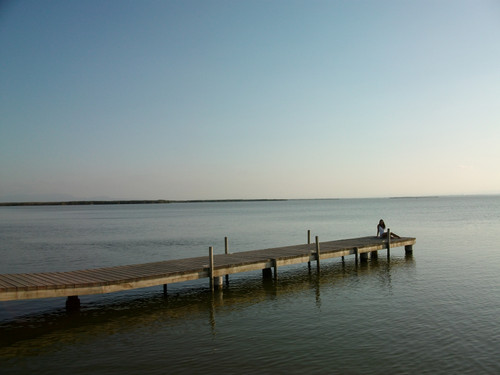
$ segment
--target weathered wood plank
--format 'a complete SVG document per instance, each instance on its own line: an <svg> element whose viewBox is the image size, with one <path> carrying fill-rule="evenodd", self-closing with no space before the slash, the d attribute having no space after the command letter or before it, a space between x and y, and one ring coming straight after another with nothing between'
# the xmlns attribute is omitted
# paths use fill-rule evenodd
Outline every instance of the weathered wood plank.
<svg viewBox="0 0 500 375"><path fill-rule="evenodd" d="M4 276L5 280L18 288L19 287L28 287L33 285L25 279L23 274L6 274L2 276Z"/></svg>
<svg viewBox="0 0 500 375"><path fill-rule="evenodd" d="M39 277L38 278L36 274L22 274L23 279L29 284L28 288L36 289L39 288L44 288L47 284L47 280L44 279ZM19 287L19 285L16 286Z"/></svg>
<svg viewBox="0 0 500 375"><path fill-rule="evenodd" d="M0 290L5 289L11 288L15 288L15 284L14 284L7 279L4 275L0 275Z"/></svg>

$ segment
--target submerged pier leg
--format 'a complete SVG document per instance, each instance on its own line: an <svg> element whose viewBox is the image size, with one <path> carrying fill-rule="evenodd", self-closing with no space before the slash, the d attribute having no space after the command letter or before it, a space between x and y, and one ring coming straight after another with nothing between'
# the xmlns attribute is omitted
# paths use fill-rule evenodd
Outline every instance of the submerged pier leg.
<svg viewBox="0 0 500 375"><path fill-rule="evenodd" d="M406 245L405 248L405 253L407 254L411 254L413 251L413 245Z"/></svg>
<svg viewBox="0 0 500 375"><path fill-rule="evenodd" d="M307 244L310 245L311 243L311 232L309 229L307 232ZM310 272L311 268L311 263L312 262L308 261L308 269Z"/></svg>
<svg viewBox="0 0 500 375"><path fill-rule="evenodd" d="M273 275L272 268L265 268L263 269L262 270L262 274L264 279L272 279Z"/></svg>
<svg viewBox="0 0 500 375"><path fill-rule="evenodd" d="M360 261L363 262L367 262L368 260L368 253L361 253L359 254L360 256Z"/></svg>
<svg viewBox="0 0 500 375"><path fill-rule="evenodd" d="M222 290L223 286L223 277L221 276L214 276L215 270L213 247L209 247L209 271L210 287L212 292L213 292L217 289L218 290Z"/></svg>
<svg viewBox="0 0 500 375"><path fill-rule="evenodd" d="M369 253L371 254L370 255L371 259L377 259L378 257L378 251L373 251Z"/></svg>
<svg viewBox="0 0 500 375"><path fill-rule="evenodd" d="M80 308L80 301L78 296L68 296L66 302L66 310L69 311L78 311Z"/></svg>
<svg viewBox="0 0 500 375"><path fill-rule="evenodd" d="M218 276L213 278L213 284L215 289L218 290L222 290L223 288L223 278L222 276Z"/></svg>
<svg viewBox="0 0 500 375"><path fill-rule="evenodd" d="M225 253L226 255L229 254L228 249L228 238L226 235L225 240ZM225 275L226 285L229 285L229 275L227 274Z"/></svg>
<svg viewBox="0 0 500 375"><path fill-rule="evenodd" d="M388 228L387 233L387 255L388 259L390 257L391 241L391 232L390 228Z"/></svg>
<svg viewBox="0 0 500 375"><path fill-rule="evenodd" d="M212 292L213 292L215 288L214 284L214 262L213 251L213 247L209 247L209 273L210 287Z"/></svg>
<svg viewBox="0 0 500 375"><path fill-rule="evenodd" d="M319 237L317 236L315 236L316 248L317 267L317 271L319 274L320 270L320 248Z"/></svg>

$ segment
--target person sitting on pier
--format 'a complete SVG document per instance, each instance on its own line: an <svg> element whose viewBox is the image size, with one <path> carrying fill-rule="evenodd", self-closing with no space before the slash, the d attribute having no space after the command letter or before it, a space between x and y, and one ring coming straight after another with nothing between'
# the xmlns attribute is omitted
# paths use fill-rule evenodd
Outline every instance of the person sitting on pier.
<svg viewBox="0 0 500 375"><path fill-rule="evenodd" d="M381 218L377 227L377 237L382 238L387 238L388 231L387 233L385 230L386 227L384 222ZM396 234L391 232L391 234L390 232L391 238L399 238L401 237Z"/></svg>

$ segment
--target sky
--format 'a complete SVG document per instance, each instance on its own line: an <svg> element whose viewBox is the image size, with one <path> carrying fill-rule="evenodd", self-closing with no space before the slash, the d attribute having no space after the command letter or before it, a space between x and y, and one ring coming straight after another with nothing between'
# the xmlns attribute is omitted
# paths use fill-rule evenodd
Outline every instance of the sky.
<svg viewBox="0 0 500 375"><path fill-rule="evenodd" d="M500 0L378 0L315 1L275 0L132 1L0 0L0 202L16 201L82 199L268 199L349 198L500 193Z"/></svg>

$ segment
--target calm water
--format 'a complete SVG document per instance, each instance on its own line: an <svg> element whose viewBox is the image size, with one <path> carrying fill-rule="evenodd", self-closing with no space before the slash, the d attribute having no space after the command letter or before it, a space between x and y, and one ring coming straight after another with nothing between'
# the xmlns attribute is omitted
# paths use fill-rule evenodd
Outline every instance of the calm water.
<svg viewBox="0 0 500 375"><path fill-rule="evenodd" d="M352 257L343 264L338 258L322 262L321 275L303 265L281 268L278 281L263 281L260 272L233 275L222 293L210 294L207 280L170 285L168 299L163 298L161 287L97 296L81 296L82 310L68 315L64 309L64 298L0 303L0 373L5 374L167 374L256 373L319 374L499 374L500 367L500 196L390 199L328 200L118 206L28 207L0 207L0 273L57 271L147 262L208 254L208 246L223 253L224 236L228 236L231 252L304 243L308 228L323 241L375 234L377 221L382 217L394 233L418 238L412 257L405 256L403 248L392 249L390 260L381 251L378 259L356 266Z"/></svg>

